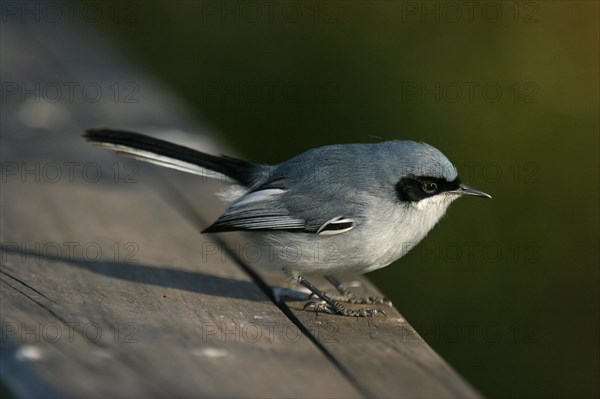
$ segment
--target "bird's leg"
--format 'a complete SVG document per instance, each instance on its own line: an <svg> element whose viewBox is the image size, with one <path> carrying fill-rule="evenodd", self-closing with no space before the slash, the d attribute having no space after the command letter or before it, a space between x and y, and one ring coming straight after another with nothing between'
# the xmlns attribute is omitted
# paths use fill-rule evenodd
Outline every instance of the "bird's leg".
<svg viewBox="0 0 600 399"><path fill-rule="evenodd" d="M392 305L391 301L384 297L371 296L361 297L356 296L344 285L339 280L332 276L324 276L337 290L341 295L340 300L346 302L354 304L384 304L390 306Z"/></svg>
<svg viewBox="0 0 600 399"><path fill-rule="evenodd" d="M385 312L377 309L348 309L343 305L315 286L301 276L297 276L296 279L299 283L311 291L315 295L317 296L325 302L325 304L314 300L307 302L304 308L306 310L311 310L317 312L321 312L346 316L359 317L371 317L382 313L385 317Z"/></svg>

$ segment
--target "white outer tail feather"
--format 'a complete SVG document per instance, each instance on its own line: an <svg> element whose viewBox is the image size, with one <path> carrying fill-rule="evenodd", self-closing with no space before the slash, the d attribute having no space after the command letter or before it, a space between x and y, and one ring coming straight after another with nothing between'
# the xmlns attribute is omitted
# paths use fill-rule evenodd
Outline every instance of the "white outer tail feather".
<svg viewBox="0 0 600 399"><path fill-rule="evenodd" d="M201 167L201 166L151 152L137 149L129 146L106 143L94 143L97 145L104 148L115 150L117 153L126 155L139 160L165 167L181 171L188 173L207 177L220 180L229 183L237 183L232 179L225 175L206 168Z"/></svg>

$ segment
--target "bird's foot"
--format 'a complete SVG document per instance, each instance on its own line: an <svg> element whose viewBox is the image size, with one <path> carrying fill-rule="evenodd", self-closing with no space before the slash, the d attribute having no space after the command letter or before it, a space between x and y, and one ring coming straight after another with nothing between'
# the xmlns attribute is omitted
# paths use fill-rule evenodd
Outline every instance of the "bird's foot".
<svg viewBox="0 0 600 399"><path fill-rule="evenodd" d="M336 300L353 304L380 304L390 306L392 306L392 302L388 299L384 297L373 296L369 296L361 297L355 295L349 290L347 286L342 283L336 278L333 276L324 276L337 290L341 295L334 297Z"/></svg>
<svg viewBox="0 0 600 399"><path fill-rule="evenodd" d="M345 307L338 302L333 302L330 304L324 301L312 300L305 304L303 309L307 311L312 311L318 313L336 314L339 315L353 317L372 317L379 315L387 316L384 311L377 309L349 309Z"/></svg>
<svg viewBox="0 0 600 399"><path fill-rule="evenodd" d="M353 304L379 304L388 306L392 306L392 302L388 299L384 297L372 296L358 297L353 295L349 295L345 297L344 301Z"/></svg>
<svg viewBox="0 0 600 399"><path fill-rule="evenodd" d="M350 293L348 293L341 295L328 295L336 301L348 303L353 304L370 304L392 306L392 302L388 298L384 297L374 296L368 296L360 297ZM314 294L311 294L308 299L310 300L315 297L318 297Z"/></svg>

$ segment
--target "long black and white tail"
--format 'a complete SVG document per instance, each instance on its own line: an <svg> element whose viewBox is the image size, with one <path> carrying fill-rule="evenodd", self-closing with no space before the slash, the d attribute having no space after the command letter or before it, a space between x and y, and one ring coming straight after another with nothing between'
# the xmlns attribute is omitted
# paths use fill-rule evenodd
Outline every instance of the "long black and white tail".
<svg viewBox="0 0 600 399"><path fill-rule="evenodd" d="M120 153L148 162L194 174L218 178L220 176L224 176L244 186L249 187L261 176L265 166L251 163L231 157L210 155L190 148L134 132L105 129L89 129L83 136L89 141L104 147L112 149Z"/></svg>

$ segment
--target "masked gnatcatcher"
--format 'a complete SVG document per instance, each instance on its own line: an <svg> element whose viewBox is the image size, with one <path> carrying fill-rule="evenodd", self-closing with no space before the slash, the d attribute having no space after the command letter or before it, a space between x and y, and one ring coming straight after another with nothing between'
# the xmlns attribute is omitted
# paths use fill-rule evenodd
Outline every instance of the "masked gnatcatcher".
<svg viewBox="0 0 600 399"><path fill-rule="evenodd" d="M257 164L226 156L217 156L137 133L95 128L84 135L89 141L141 160L199 175L221 178L233 185L223 196L230 206L204 233L244 231L251 241L275 250L270 251L271 256L259 263L282 271L312 292L320 301L309 301L304 309L348 316L372 316L385 313L380 309L348 308L340 302L359 304L390 304L387 299L376 297L356 297L336 279L336 275L367 272L381 268L400 258L422 240L444 214L451 202L464 194L492 198L487 194L462 184L452 163L437 149L427 144L413 141L391 141L369 144L353 144L333 145L312 149L277 165ZM335 296L325 293L305 279L304 275L323 275L342 295Z"/></svg>

